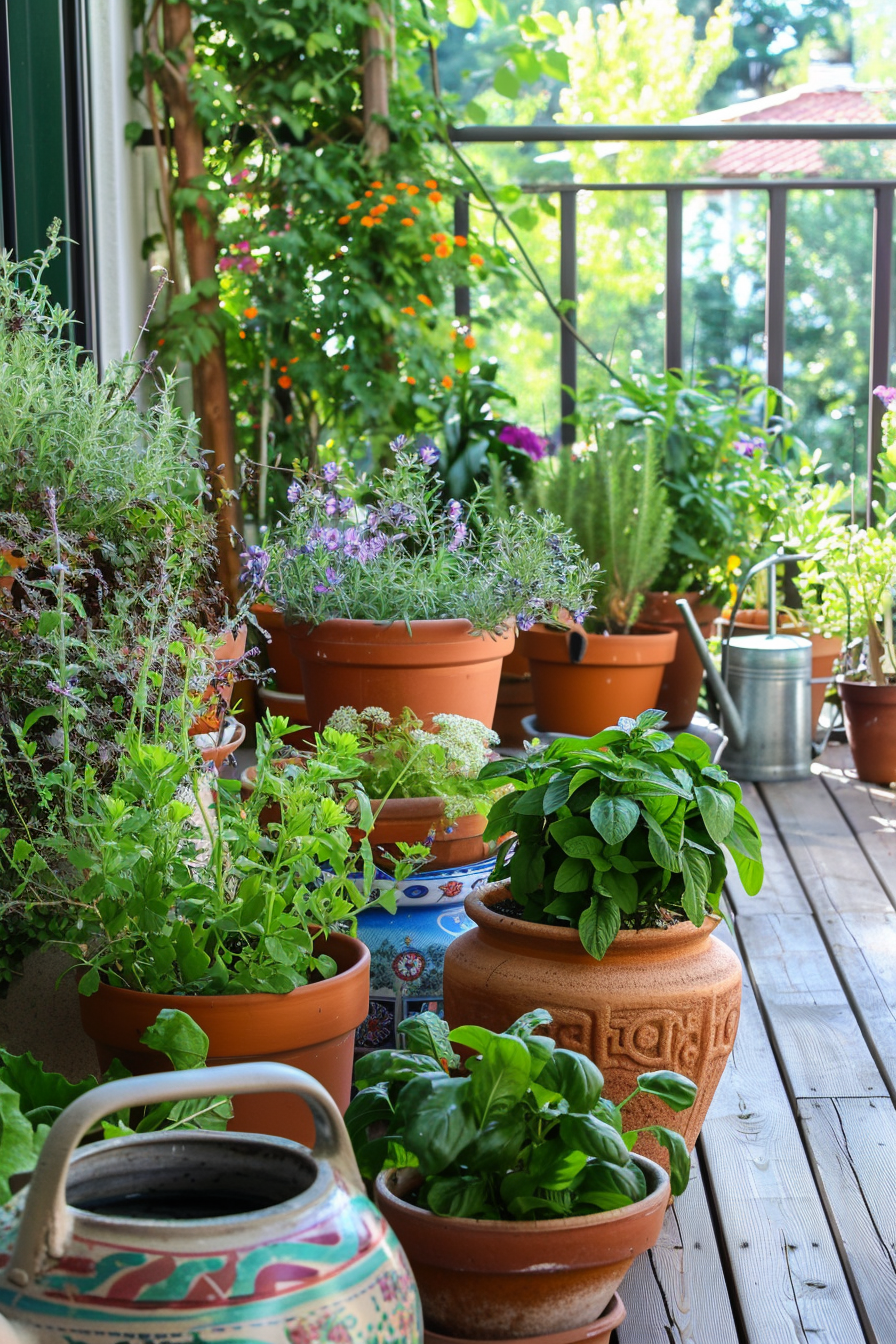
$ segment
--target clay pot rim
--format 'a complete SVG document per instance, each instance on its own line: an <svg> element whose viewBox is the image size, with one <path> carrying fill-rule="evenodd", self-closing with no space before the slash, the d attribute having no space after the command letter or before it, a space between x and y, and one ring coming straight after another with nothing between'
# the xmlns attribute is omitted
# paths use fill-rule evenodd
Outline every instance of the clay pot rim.
<svg viewBox="0 0 896 1344"><path fill-rule="evenodd" d="M509 881L488 884L469 893L464 899L464 909L469 918L488 932L521 939L553 942L588 959L594 960L583 946L578 930L571 927L533 923L493 911L488 898L501 899L512 895ZM661 955L676 952L708 938L721 922L721 916L708 914L701 926L695 926L688 919L664 929L618 930L602 961L615 954L624 956Z"/></svg>
<svg viewBox="0 0 896 1344"><path fill-rule="evenodd" d="M370 961L370 951L360 939L333 929L324 939L325 945L336 939L337 945L354 954L354 960L343 970L337 970L336 975L319 981L314 981L282 994L264 992L215 995L164 993L137 990L111 985L101 979L98 993L105 991L126 997L126 1001L164 1001L163 1006L172 1000L187 1003L201 1003L213 1008L226 1005L240 1004L255 1009L273 1004L282 1004L341 981L344 985L346 981L367 974ZM84 1001L88 1002L96 995L91 995Z"/></svg>
<svg viewBox="0 0 896 1344"><path fill-rule="evenodd" d="M329 639L333 642L409 643L416 636L421 643L453 641L469 635L476 639L491 638L497 646L513 635L513 627L510 623L499 633L477 630L467 618L442 618L406 621L400 616L388 621L380 621L364 618L348 618L330 617L313 627L307 622L287 622L294 631L303 629L307 639ZM365 637L359 640L359 634Z"/></svg>
<svg viewBox="0 0 896 1344"><path fill-rule="evenodd" d="M545 625L536 624L520 636L521 649L532 662L558 663L575 668L610 666L620 669L628 666L641 667L668 665L674 658L679 636L678 629L659 628L641 632L632 631L627 634L586 634L587 646L584 657L577 663L569 663L567 651L568 631L554 630ZM642 652L650 656L646 658L638 656ZM583 634L582 627L573 627Z"/></svg>
<svg viewBox="0 0 896 1344"><path fill-rule="evenodd" d="M438 1215L409 1203L388 1188L387 1178L407 1175L420 1178L417 1168L390 1168L380 1172L375 1181L376 1203L385 1215L387 1208L396 1208L404 1215L425 1225L430 1233L434 1228L447 1229L449 1234L491 1238L499 1228L501 1238L512 1238L516 1243L512 1250L521 1252L524 1257L529 1255L528 1245L535 1237L549 1237L555 1241L565 1233L572 1235L625 1222L633 1218L640 1219L668 1206L670 1195L670 1178L660 1165L636 1152L630 1157L643 1170L649 1186L646 1197L626 1207L566 1218L521 1221L463 1218ZM628 1254L621 1244L615 1244L612 1251L613 1259L571 1258L573 1264L613 1264ZM418 1247L415 1254L422 1260Z"/></svg>
<svg viewBox="0 0 896 1344"><path fill-rule="evenodd" d="M843 674L838 674L834 679L841 692L845 689L848 693L854 694L858 698L875 698L879 695L884 696L896 696L896 681L890 682L883 685L879 685L867 680L859 680Z"/></svg>
<svg viewBox="0 0 896 1344"><path fill-rule="evenodd" d="M443 1335L424 1328L424 1344L581 1344L591 1338L597 1339L608 1336L622 1324L626 1318L626 1309L619 1295L616 1291L599 1318L590 1325L576 1327L568 1331L558 1332L537 1336L531 1336L510 1341L503 1341L479 1339L473 1340L464 1340L459 1337Z"/></svg>

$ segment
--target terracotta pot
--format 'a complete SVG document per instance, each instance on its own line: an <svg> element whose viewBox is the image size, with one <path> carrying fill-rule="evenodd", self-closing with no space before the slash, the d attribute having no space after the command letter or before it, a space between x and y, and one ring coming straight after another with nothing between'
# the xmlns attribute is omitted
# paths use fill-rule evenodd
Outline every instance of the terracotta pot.
<svg viewBox="0 0 896 1344"><path fill-rule="evenodd" d="M394 857L399 857L398 842L425 842L431 833L434 837L430 844L431 859L419 871L453 868L480 862L488 856L492 848L481 839L488 819L477 813L457 818L451 823L446 822L444 801L436 796L411 799L388 799L383 803L371 799L371 804L376 820L370 839L375 861L384 852ZM352 831L353 838L360 839L361 831Z"/></svg>
<svg viewBox="0 0 896 1344"><path fill-rule="evenodd" d="M246 737L246 725L236 720L236 730L234 736L227 742L219 746L202 749L201 754L204 761L214 764L219 771L224 763L243 743ZM191 735L196 735L191 728ZM200 728L199 732L205 731Z"/></svg>
<svg viewBox="0 0 896 1344"><path fill-rule="evenodd" d="M778 632L791 634L809 639L812 645L812 663L811 710L813 732L818 723L827 690L833 678L834 667L842 651L842 639L835 637L829 637L813 632L803 623L793 621L787 612L778 612L776 625ZM756 608L738 612L733 633L737 636L768 632L768 609ZM727 633L728 621L721 620L722 634ZM826 681L818 680L826 677Z"/></svg>
<svg viewBox="0 0 896 1344"><path fill-rule="evenodd" d="M548 1335L593 1326L610 1301L635 1257L655 1245L669 1200L669 1178L655 1163L636 1158L647 1180L647 1198L625 1208L578 1217L514 1222L483 1219L439 1217L406 1201L421 1180L416 1170L383 1171L376 1181L376 1201L408 1256L421 1298L426 1328L462 1340L505 1340Z"/></svg>
<svg viewBox="0 0 896 1344"><path fill-rule="evenodd" d="M277 690L292 695L301 695L303 691L301 666L295 652L283 614L269 604L255 603L250 609L256 624L269 635L269 642L263 642L268 663L275 675Z"/></svg>
<svg viewBox="0 0 896 1344"><path fill-rule="evenodd" d="M411 621L410 632L403 621L383 625L372 621L333 619L314 627L292 626L293 647L300 657L310 724L319 732L336 709L345 704L359 710L371 705L381 706L396 719L408 705L428 729L435 714L451 713L479 720L487 727L492 727L503 658L514 646L512 630L497 638L472 632L473 628L467 620Z"/></svg>
<svg viewBox="0 0 896 1344"><path fill-rule="evenodd" d="M502 680L506 678L517 680L529 678L530 672L529 663L518 642L511 651L504 656L502 670Z"/></svg>
<svg viewBox="0 0 896 1344"><path fill-rule="evenodd" d="M571 664L569 654L570 632L554 631L538 624L520 636L520 644L530 661L534 704L540 730L590 736L617 722L620 717L635 717L643 711L656 706L666 665L674 659L678 637L676 630L649 634L589 635L583 660Z"/></svg>
<svg viewBox="0 0 896 1344"><path fill-rule="evenodd" d="M649 634L674 629L678 634L674 658L665 667L656 706L664 711L671 728L686 728L692 720L696 711L704 670L700 657L684 624L684 619L675 603L678 598L685 597L692 608L705 639L711 635L713 622L719 617L720 609L709 604L700 604L698 593L647 592L638 623L633 627L636 634Z"/></svg>
<svg viewBox="0 0 896 1344"><path fill-rule="evenodd" d="M151 1073L167 1067L164 1057L140 1043L140 1037L164 1007L188 1012L209 1037L208 1065L263 1060L285 1063L306 1071L327 1089L343 1113L350 1098L355 1029L368 1017L370 952L358 939L333 931L321 945L336 962L340 972L331 979L314 982L283 995L259 993L212 996L152 994L102 985L94 995L79 997L83 1027L95 1044L100 1067L104 1072L116 1057L134 1073ZM309 1110L294 1097L278 1093L236 1098L229 1129L278 1135L313 1147L314 1127Z"/></svg>
<svg viewBox="0 0 896 1344"><path fill-rule="evenodd" d="M848 740L859 780L888 786L896 782L896 684L880 686L865 682L852 681L841 676L836 679L843 710Z"/></svg>
<svg viewBox="0 0 896 1344"><path fill-rule="evenodd" d="M296 727L288 733L286 740L290 747L298 748L303 747L313 748L315 743L315 735L308 725L308 714L304 695L284 693L269 686L258 686L258 693L264 711L269 711L273 715L283 715Z"/></svg>
<svg viewBox="0 0 896 1344"><path fill-rule="evenodd" d="M502 675L499 687L497 705L493 722L493 727L504 747L522 747L524 740L522 721L535 713L531 677L518 678Z"/></svg>
<svg viewBox="0 0 896 1344"><path fill-rule="evenodd" d="M587 954L575 929L534 924L499 914L489 907L509 897L509 886L495 883L467 896L464 908L477 927L456 939L446 951L443 976L445 1017L452 1027L472 1023L503 1032L518 1016L537 1007L547 1007L554 1019L550 1032L559 1045L588 1055L604 1074L606 1095L617 1103L630 1094L640 1073L664 1069L682 1073L698 1084L698 1098L692 1109L676 1114L657 1099L640 1096L626 1107L625 1122L631 1129L658 1123L682 1133L689 1149L693 1147L734 1043L740 1013L741 965L736 955L711 933L720 921L710 916L699 929L686 921L667 929L620 931L600 962ZM666 1154L650 1136L639 1141L638 1150L667 1165Z"/></svg>
<svg viewBox="0 0 896 1344"><path fill-rule="evenodd" d="M569 1331L556 1332L514 1340L514 1344L611 1344L612 1333L625 1321L627 1313L621 1298L616 1292L598 1319L588 1326L579 1326ZM439 1334L424 1329L423 1344L459 1344L460 1337ZM499 1341L477 1339L473 1344L499 1344Z"/></svg>

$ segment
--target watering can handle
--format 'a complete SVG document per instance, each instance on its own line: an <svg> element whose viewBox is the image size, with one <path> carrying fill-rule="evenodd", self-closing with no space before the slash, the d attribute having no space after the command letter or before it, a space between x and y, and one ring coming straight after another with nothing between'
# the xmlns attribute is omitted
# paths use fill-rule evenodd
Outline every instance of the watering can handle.
<svg viewBox="0 0 896 1344"><path fill-rule="evenodd" d="M24 1287L38 1273L46 1255L61 1257L69 1236L71 1216L65 1198L67 1174L72 1155L83 1138L101 1119L120 1110L222 1094L230 1096L273 1091L295 1093L310 1107L317 1131L313 1156L327 1159L349 1187L359 1192L364 1189L344 1120L326 1089L307 1073L287 1065L270 1062L253 1062L177 1072L166 1072L119 1079L94 1088L71 1103L56 1120L44 1144L31 1180L18 1236L5 1276L15 1286Z"/></svg>

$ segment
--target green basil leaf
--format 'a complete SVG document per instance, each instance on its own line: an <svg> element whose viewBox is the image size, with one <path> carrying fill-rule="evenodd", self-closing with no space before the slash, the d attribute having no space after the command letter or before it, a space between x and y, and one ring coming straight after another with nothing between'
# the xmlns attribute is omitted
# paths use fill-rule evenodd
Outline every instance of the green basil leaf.
<svg viewBox="0 0 896 1344"><path fill-rule="evenodd" d="M735 823L735 800L728 794L705 784L695 788L695 797L702 819L711 838L718 844L723 844Z"/></svg>
<svg viewBox="0 0 896 1344"><path fill-rule="evenodd" d="M705 919L705 906L710 876L710 865L705 855L693 848L685 847L681 854L684 885L682 897L682 907L690 922L699 927Z"/></svg>
<svg viewBox="0 0 896 1344"><path fill-rule="evenodd" d="M574 1193L577 1203L584 1203L605 1211L623 1207L638 1202L646 1197L646 1181L640 1168L630 1160L625 1166L602 1162L589 1163ZM587 1207L582 1212L589 1211Z"/></svg>
<svg viewBox="0 0 896 1344"><path fill-rule="evenodd" d="M580 1151L570 1150L566 1143L559 1140L546 1140L533 1148L527 1171L539 1187L548 1190L560 1190L567 1189L588 1161L587 1155Z"/></svg>
<svg viewBox="0 0 896 1344"><path fill-rule="evenodd" d="M588 892L591 888L594 869L588 859L574 858L565 858L554 876L554 890L558 892Z"/></svg>
<svg viewBox="0 0 896 1344"><path fill-rule="evenodd" d="M687 1187L690 1177L690 1155L682 1135L661 1126L651 1126L642 1131L651 1134L670 1154L670 1175L672 1194L676 1196L682 1194Z"/></svg>
<svg viewBox="0 0 896 1344"><path fill-rule="evenodd" d="M445 1072L438 1060L427 1054L419 1054L399 1050L383 1049L364 1054L356 1062L354 1072L354 1084L362 1089L384 1082L407 1082L422 1075L445 1076Z"/></svg>
<svg viewBox="0 0 896 1344"><path fill-rule="evenodd" d="M561 1138L569 1147L601 1160L619 1165L625 1165L629 1160L629 1152L621 1137L614 1127L591 1114L567 1114L561 1118L559 1128Z"/></svg>
<svg viewBox="0 0 896 1344"><path fill-rule="evenodd" d="M435 1012L424 1012L407 1017L401 1024L400 1030L404 1037L408 1049L433 1059L449 1068L455 1067L460 1061L450 1044L448 1023Z"/></svg>
<svg viewBox="0 0 896 1344"><path fill-rule="evenodd" d="M532 1060L525 1043L515 1036L502 1035L493 1037L479 1058L469 1060L468 1067L471 1077L470 1097L479 1125L483 1125L496 1114L513 1106L525 1095L530 1079Z"/></svg>
<svg viewBox="0 0 896 1344"><path fill-rule="evenodd" d="M583 945L592 957L599 961L603 957L619 930L621 922L621 909L612 898L605 896L595 896L579 921L578 930Z"/></svg>
<svg viewBox="0 0 896 1344"><path fill-rule="evenodd" d="M438 1216L460 1218L477 1218L495 1216L489 1212L489 1191L487 1183L478 1176L465 1174L456 1176L440 1176L426 1182L422 1192L422 1205Z"/></svg>
<svg viewBox="0 0 896 1344"><path fill-rule="evenodd" d="M540 1086L563 1097L567 1102L570 1111L576 1113L591 1113L600 1102L604 1083L602 1074L593 1061L578 1052L557 1048L539 1076Z"/></svg>
<svg viewBox="0 0 896 1344"><path fill-rule="evenodd" d="M594 827L608 844L615 844L624 841L638 823L641 814L638 805L631 798L603 795L595 800L590 809L590 818Z"/></svg>
<svg viewBox="0 0 896 1344"><path fill-rule="evenodd" d="M396 1116L402 1125L401 1136L406 1147L416 1154L422 1170L429 1175L438 1174L451 1164L475 1136L477 1127L468 1106L472 1079L466 1078L450 1078L443 1074L439 1077L431 1076L414 1077L403 1089L396 1104Z"/></svg>
<svg viewBox="0 0 896 1344"><path fill-rule="evenodd" d="M642 1092L661 1098L673 1111L680 1112L694 1105L698 1090L697 1085L686 1076L667 1070L660 1070L640 1075L637 1080L639 1088Z"/></svg>

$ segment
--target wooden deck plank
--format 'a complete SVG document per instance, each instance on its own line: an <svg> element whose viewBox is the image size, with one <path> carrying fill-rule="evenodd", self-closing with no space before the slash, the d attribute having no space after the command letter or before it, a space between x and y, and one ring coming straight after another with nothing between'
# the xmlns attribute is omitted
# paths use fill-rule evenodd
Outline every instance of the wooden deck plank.
<svg viewBox="0 0 896 1344"><path fill-rule="evenodd" d="M752 784L743 784L743 801L756 818L763 840L763 859L765 870L765 879L761 890L756 897L749 897L743 888L734 865L730 864L727 885L733 906L737 914L765 914L796 915L810 913L811 908L784 847L780 842L765 804L756 786Z"/></svg>
<svg viewBox="0 0 896 1344"><path fill-rule="evenodd" d="M868 1335L877 1344L891 1344L896 1334L896 1111L890 1101L853 1099L842 1101L820 1100L800 1102L800 1119L822 1187L831 1223L841 1247Z"/></svg>
<svg viewBox="0 0 896 1344"><path fill-rule="evenodd" d="M821 778L844 817L892 904L896 907L896 793L892 790L858 781L853 768L848 747L837 745L828 748L820 759L818 769Z"/></svg>
<svg viewBox="0 0 896 1344"><path fill-rule="evenodd" d="M812 915L755 915L748 913L737 916L737 933L786 1075L784 1080L792 1100L804 1097L887 1097L888 1089L872 1057Z"/></svg>
<svg viewBox="0 0 896 1344"><path fill-rule="evenodd" d="M747 1342L755 1344L862 1344L864 1337L839 1256L748 976L744 983L742 1015L734 1050L711 1107L699 1143L703 1166L725 1244ZM719 935L731 941L724 929Z"/></svg>
<svg viewBox="0 0 896 1344"><path fill-rule="evenodd" d="M628 1312L627 1319L617 1333L619 1344L738 1344L738 1338L697 1155L693 1155L691 1183L666 1214L662 1233L654 1250L637 1258L620 1290Z"/></svg>

